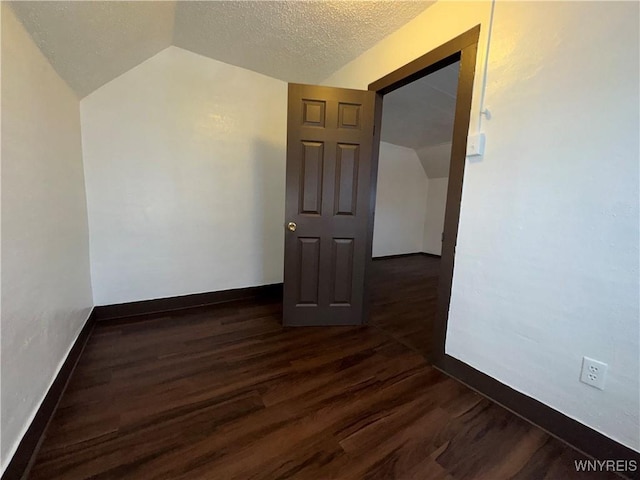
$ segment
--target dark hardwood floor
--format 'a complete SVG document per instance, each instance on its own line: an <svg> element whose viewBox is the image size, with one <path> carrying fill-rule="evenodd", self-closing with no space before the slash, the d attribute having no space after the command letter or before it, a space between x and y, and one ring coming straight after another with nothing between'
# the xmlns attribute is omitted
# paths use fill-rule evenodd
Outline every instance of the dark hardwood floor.
<svg viewBox="0 0 640 480"><path fill-rule="evenodd" d="M372 304L370 324L380 329L398 341L428 358L431 351L431 335L434 319L437 309L437 290L440 265L440 257L415 255L386 259L376 259L373 263L373 274L371 280L371 292Z"/></svg>
<svg viewBox="0 0 640 480"><path fill-rule="evenodd" d="M36 479L303 479L562 479L585 478L575 472L573 460L582 457L564 444L428 366L420 352L429 327L415 324L422 317L415 309L434 304L434 259L376 261L372 327L281 328L280 321L281 304L239 302L133 321L97 325L53 419L29 478ZM601 474L588 478L618 478Z"/></svg>

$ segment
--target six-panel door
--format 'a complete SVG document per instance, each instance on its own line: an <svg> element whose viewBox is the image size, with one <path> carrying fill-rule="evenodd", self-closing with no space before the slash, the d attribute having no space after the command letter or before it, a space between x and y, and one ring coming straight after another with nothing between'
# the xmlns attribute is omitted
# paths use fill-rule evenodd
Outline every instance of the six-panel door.
<svg viewBox="0 0 640 480"><path fill-rule="evenodd" d="M372 207L373 145L375 96L374 92L294 84L289 84L286 190L284 297L284 325L357 325L363 323L363 315L365 268L371 248L368 238Z"/></svg>

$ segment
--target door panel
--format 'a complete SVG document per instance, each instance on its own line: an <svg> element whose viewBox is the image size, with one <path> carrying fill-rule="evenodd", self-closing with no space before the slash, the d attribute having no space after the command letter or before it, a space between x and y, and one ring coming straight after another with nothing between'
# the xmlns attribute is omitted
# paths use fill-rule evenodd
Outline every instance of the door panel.
<svg viewBox="0 0 640 480"><path fill-rule="evenodd" d="M336 174L335 215L355 215L355 210L357 199L357 185L359 162L359 145L338 144Z"/></svg>
<svg viewBox="0 0 640 480"><path fill-rule="evenodd" d="M301 195L300 206L300 213L305 214L321 214L322 194L322 188L324 157L324 146L322 142L308 142L302 141L301 175L300 188Z"/></svg>
<svg viewBox="0 0 640 480"><path fill-rule="evenodd" d="M334 275L332 281L333 292L331 305L339 305L350 306L352 293L353 254L354 240L347 237L347 239L333 239L333 247L332 264Z"/></svg>
<svg viewBox="0 0 640 480"><path fill-rule="evenodd" d="M365 290L365 268L371 254L370 229L372 218L372 187L377 169L377 147L373 145L375 92L290 84L289 89L286 198L286 223L284 289L284 325L357 325L363 323Z"/></svg>
<svg viewBox="0 0 640 480"><path fill-rule="evenodd" d="M307 275L301 275L299 283L299 293L297 302L297 306L302 305L317 306L319 294L318 289L319 283L319 279L318 275L319 271L320 251L320 238L307 238L303 237L298 239L298 245L299 263L302 271L310 273Z"/></svg>

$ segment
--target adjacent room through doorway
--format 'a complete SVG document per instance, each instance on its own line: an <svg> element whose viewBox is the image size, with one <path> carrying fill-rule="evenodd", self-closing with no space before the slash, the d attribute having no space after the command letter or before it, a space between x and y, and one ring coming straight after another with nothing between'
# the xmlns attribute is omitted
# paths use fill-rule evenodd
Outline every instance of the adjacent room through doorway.
<svg viewBox="0 0 640 480"><path fill-rule="evenodd" d="M426 356L430 354L434 318L437 312L438 286L448 180L460 61L456 62L410 83L384 96L376 200L372 256L375 260L371 270L372 306L370 323L386 331L402 343Z"/></svg>

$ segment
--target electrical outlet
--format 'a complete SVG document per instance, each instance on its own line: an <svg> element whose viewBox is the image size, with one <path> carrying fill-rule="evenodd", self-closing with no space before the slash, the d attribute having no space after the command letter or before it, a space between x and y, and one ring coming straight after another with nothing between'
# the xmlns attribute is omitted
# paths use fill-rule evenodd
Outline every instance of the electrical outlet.
<svg viewBox="0 0 640 480"><path fill-rule="evenodd" d="M583 357L581 377L580 378L581 382L599 389L604 390L606 374L608 368L607 364L588 357Z"/></svg>

